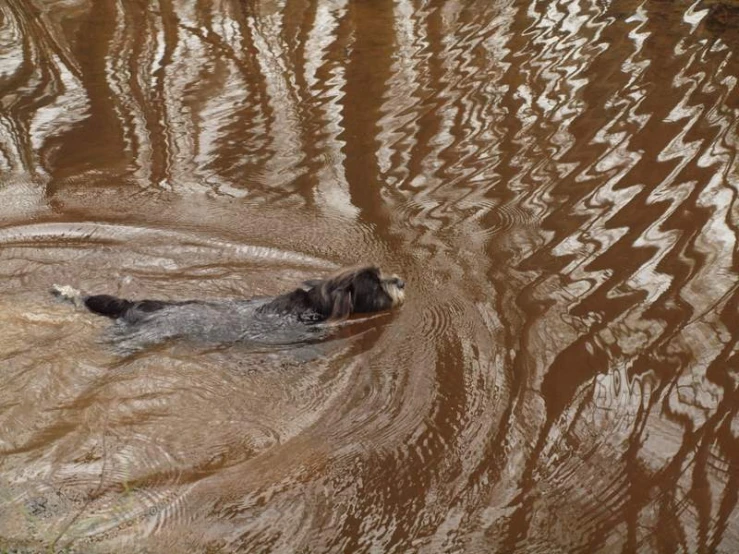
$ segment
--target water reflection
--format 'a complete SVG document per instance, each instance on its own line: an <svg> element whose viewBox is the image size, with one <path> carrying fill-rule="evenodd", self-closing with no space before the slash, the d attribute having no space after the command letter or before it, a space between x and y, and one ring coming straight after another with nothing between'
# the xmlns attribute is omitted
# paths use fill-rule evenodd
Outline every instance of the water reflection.
<svg viewBox="0 0 739 554"><path fill-rule="evenodd" d="M0 396L0 546L108 552L140 547L156 551L504 552L735 551L739 545L736 505L739 451L736 240L737 46L736 8L715 0L691 3L574 1L444 1L120 2L113 0L4 0L0 2L0 153L2 381ZM408 278L408 302L398 314L321 347L285 352L165 348L120 362L96 342L100 322L50 302L46 289L54 281L135 297L221 297L275 294L306 278L369 259Z"/></svg>

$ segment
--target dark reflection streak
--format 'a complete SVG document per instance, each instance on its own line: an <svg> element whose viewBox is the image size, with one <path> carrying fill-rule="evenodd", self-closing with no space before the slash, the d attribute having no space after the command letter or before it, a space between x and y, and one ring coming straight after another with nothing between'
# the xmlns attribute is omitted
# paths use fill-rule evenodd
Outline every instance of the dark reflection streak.
<svg viewBox="0 0 739 554"><path fill-rule="evenodd" d="M210 18L205 16L208 12L207 8L203 8L198 10L201 15L208 23L203 22L206 28L205 31L199 28L180 22L179 28L185 30L198 38L205 44L224 58L232 61L246 76L252 68L247 68L242 61L225 42L222 37L213 31L210 25Z"/></svg>
<svg viewBox="0 0 739 554"><path fill-rule="evenodd" d="M53 178L46 188L47 195L54 195L63 178L69 172L94 163L96 167L105 166L112 156L119 157L125 150L125 140L121 124L115 112L115 103L111 101L116 96L106 79L106 61L110 47L111 38L115 33L117 18L114 0L94 0L85 20L79 25L74 50L81 72L81 81L86 91L89 104L88 117L77 124L65 134L55 158L48 168Z"/></svg>
<svg viewBox="0 0 739 554"><path fill-rule="evenodd" d="M423 105L426 109L425 113L420 110L415 120L418 127L414 139L414 143L410 151L410 157L407 164L410 177L423 176L425 172L424 161L426 154L432 150L430 143L441 127L441 120L438 114L443 107L443 103L435 94L435 85L442 79L443 71L439 57L439 45L434 41L428 41L423 51L427 77L420 83L416 92L416 96L423 100ZM431 29L440 27L439 20L441 16L439 8L433 8L429 6L428 11L418 11L418 17L415 23L421 37L431 37Z"/></svg>
<svg viewBox="0 0 739 554"><path fill-rule="evenodd" d="M680 545L680 551L685 552L690 552L687 535L679 523L677 516L684 511L689 501L687 497L678 502L672 491L664 493L658 509L658 519L666 521L666 524L661 526L655 545L658 552L665 554L673 554L676 550L676 545ZM637 544L637 549L641 549L645 547L646 539ZM649 495L645 495L645 499L649 499Z"/></svg>
<svg viewBox="0 0 739 554"><path fill-rule="evenodd" d="M475 58L482 42L491 35L499 31L491 20L497 15L496 10L480 11L476 5L461 7L454 24L456 33L442 53L431 44L431 61L439 61L437 84L428 98L438 102L438 111L452 121L448 132L452 139L449 144L443 145L437 153L437 157L442 163L436 171L440 180L440 184L428 188L426 194L445 199L452 197L459 201L467 200L478 192L477 187L467 182L487 169L486 161L478 162L492 149L498 146L482 139L478 136L485 129L475 129L474 133L469 132L480 115L476 112L477 102L473 102L474 95L484 83L480 83L480 73L486 69L484 62L476 65ZM441 24L441 8L434 13L440 17L429 17L428 29L435 36L444 36L448 34ZM449 218L448 212L454 205L450 205L441 213L444 224ZM437 133L436 140L442 139L441 133ZM488 21L487 25L480 25L481 20ZM486 114L493 121L495 114Z"/></svg>
<svg viewBox="0 0 739 554"><path fill-rule="evenodd" d="M430 200L431 207L424 206L418 210L432 223L439 223L443 229L449 223L449 211L455 204L448 199L453 197L456 202L472 201L474 197L484 195L482 183L464 183L488 170L485 155L499 146L478 136L486 131L482 128L474 129L475 118L485 119L475 109L491 109L472 101L485 99L484 92L485 82L480 79L481 72L487 69L483 64L479 68L475 63L481 43L490 36L500 31L494 22L498 6L482 9L477 5L457 5L453 2L435 3L426 11L417 11L416 25L420 36L449 37L442 41L431 40L415 55L424 61L427 77L419 82L413 96L422 100L425 109L419 111L414 123L418 126L407 164L410 182L423 182L425 186L417 198ZM444 10L449 7L458 9L453 21L444 21ZM448 27L454 27L454 34L449 32Z"/></svg>
<svg viewBox="0 0 739 554"><path fill-rule="evenodd" d="M465 367L463 351L458 337L451 336L437 346L437 368L436 379L438 384L434 401L430 408L430 427L417 441L416 448L420 451L427 450L426 456L434 461L434 470L429 474L432 479L452 480L461 462L458 458L457 449L452 447L456 444L458 431L467 411L465 392ZM426 488L426 484L417 481L417 485ZM441 519L446 514L440 513L436 518ZM430 465L428 460L420 466ZM449 458L454 459L453 463L449 465ZM397 537L399 544L401 537Z"/></svg>
<svg viewBox="0 0 739 554"><path fill-rule="evenodd" d="M242 40L243 55L238 55L238 53L232 53L234 61L240 61L239 66L244 73L245 77L253 76L258 73L259 64L257 60L258 52L253 39L251 27L249 22L254 20L256 16L255 12L251 3L247 2L240 2L236 1L234 4L234 13L237 24L238 23ZM261 84L259 89L262 108L266 110L268 107L266 88L263 83L265 79L253 79ZM219 35L214 35L213 38L220 40ZM231 51L226 45L223 49Z"/></svg>
<svg viewBox="0 0 739 554"><path fill-rule="evenodd" d="M512 207L526 213L521 207L522 195L509 185L519 178L520 167L516 167L521 151L530 146L519 140L523 125L518 115L523 103L517 95L529 69L519 56L509 54L501 59L502 64L509 64L508 71L495 79L505 91L499 98L486 98L503 114L482 112L479 117L490 124L499 158L493 160L483 158L492 148L482 137L469 136L465 111L470 103L465 93L479 80L485 79L486 59L479 60L480 66L470 60L476 47L490 35L500 35L503 30L494 23L500 16L495 9L512 10L510 28L527 29L532 21L526 12L526 6L518 4L502 8L494 7L488 12L476 13L471 9L462 11L460 17L462 32L449 48L455 53L453 61L462 75L447 79L455 85L450 94L449 86L434 86L430 98L458 97L466 101L455 104L456 116L451 131L456 143L439 153L439 157L449 163L441 168L442 185L435 192L448 192L478 173L464 175L463 170L456 174L454 170L494 164L494 174L479 194L499 206ZM521 407L530 373L526 357L519 354L528 350L527 333L528 323L523 323L517 315L521 313L516 304L521 278L509 269L521 254L521 242L512 247L511 234L491 232L484 250L490 259L489 279L495 290L495 312L502 322L501 329L506 347L502 366L505 370L506 403L495 426L491 425L490 434L478 464L469 477L470 490L486 489L499 483L500 473L510 452L516 411ZM512 53L519 53L532 45L518 33L511 33L502 48ZM480 218L481 228L492 231L500 226L500 212L492 210ZM450 108L439 101L439 112L448 112ZM431 36L443 36L443 32L433 30ZM534 44L530 54L536 56L537 48ZM497 527L491 527L489 533L497 533ZM475 105L480 98L472 96ZM469 145L469 156L463 149ZM478 25L482 19L487 25Z"/></svg>
<svg viewBox="0 0 739 554"><path fill-rule="evenodd" d="M240 55L213 29L212 12L212 3L205 0L198 0L195 7L203 28L190 25L182 21L178 21L177 27L195 36L216 53L218 58L224 58L232 62L240 71L244 77L253 76L256 69L255 65L249 63L250 57ZM242 38L248 36L248 26L245 22L245 17L244 11L238 8L242 5L237 3L234 9L235 19L240 26ZM243 48L247 52L254 53L253 44L249 43L250 48Z"/></svg>
<svg viewBox="0 0 739 554"><path fill-rule="evenodd" d="M651 499L649 491L656 488L664 495L668 495L668 501L674 499L675 491L679 490L678 482L680 478L690 467L688 461L692 453L694 462L696 465L700 461L705 464L705 460L700 460L700 450L703 441L713 443L713 433L709 430L719 428L729 415L736 412L736 405L739 400L739 389L725 396L715 413L711 415L700 429L686 431L681 447L667 466L653 475L651 488L642 484L642 490L635 499L635 506L645 507ZM675 520L675 513L666 514L670 523ZM641 544L635 540L632 545L637 551ZM660 531L665 527L661 524ZM679 529L679 523L674 523ZM651 540L650 536L644 540ZM637 514L642 510L637 509ZM719 543L721 537L717 537Z"/></svg>
<svg viewBox="0 0 739 554"><path fill-rule="evenodd" d="M726 418L719 429L717 443L729 461L728 477L719 506L714 526L714 531L707 549L711 552L717 551L739 500L739 460L733 458L731 452L735 453L739 447L739 441L733 438L731 427L732 421L739 416L739 397L733 403ZM736 356L732 356L728 365L736 372L737 368ZM734 396L738 396L735 390Z"/></svg>
<svg viewBox="0 0 739 554"><path fill-rule="evenodd" d="M690 248L700 236L700 232L710 222L711 210L699 208L696 201L701 189L696 188L691 195L683 204L683 214L695 215L687 224L672 227L682 231L674 248L676 252L685 252L687 258L696 260L694 264L681 263L677 257L670 259L666 257L656 268L672 276L673 280L668 291L664 294L666 303L672 303L673 309L668 305L653 303L645 313L647 317L659 318L666 322L665 331L656 339L653 352L658 354L669 348L669 344L685 326L692 316L692 307L681 299L680 292L695 276L696 270L704 265L703 256L696 251L690 252ZM706 432L695 460L693 495L699 517L699 539L702 544L706 543L711 507L707 477L705 473L705 466L713 436ZM708 168L701 171L692 167L693 174L702 174L706 183L710 180L711 172ZM678 375L682 367L677 367L675 375ZM666 229L670 221L672 217L665 222ZM652 358L654 354L645 357ZM707 378L711 377L709 370ZM714 362L711 367L716 367Z"/></svg>
<svg viewBox="0 0 739 554"><path fill-rule="evenodd" d="M346 93L341 101L344 109L344 131L339 137L345 140L344 150L346 157L345 168L352 204L358 207L364 220L374 222L381 228L390 231L392 226L382 206L380 173L376 160L378 121L381 116L382 101L391 73L394 38L392 20L392 2L388 0L378 0L372 3L360 2L349 2L346 15L337 32L340 42L349 43L344 37L353 36L346 66Z"/></svg>
<svg viewBox="0 0 739 554"><path fill-rule="evenodd" d="M628 49L614 47L607 50L599 59L599 63L592 66L601 70L603 75L608 75L608 78L601 78L595 75L583 90L583 96L590 107L588 111L588 118L580 118L572 123L572 131L580 135L592 128L592 120L605 122L613 117L607 109L602 109L600 99L612 97L627 83L629 77L620 70L626 58L624 54L619 58L614 58L614 54L628 53ZM646 427L647 419L656 399L659 395L660 387L653 396L648 408L640 408L625 456L627 460L632 459L632 463L627 463L626 470L630 478L632 496L640 494L643 489L643 478L640 474L637 458L642 442L640 438ZM608 25L604 32L605 43L614 44L628 35L628 29L621 25ZM584 550L590 552L598 550L603 546L606 535L602 533L594 533ZM580 312L586 314L592 303L592 310L604 306L599 302L605 299L606 294L598 294L598 300L593 297L584 305L580 304ZM633 549L635 542L634 532L629 532L625 549ZM634 518L628 527L635 530L636 521ZM592 329L590 333L596 333L605 326L598 329ZM614 14L616 22L620 19L619 14ZM612 314L606 321L611 320L616 314ZM625 8L629 11L629 7L622 6L618 9ZM627 513L632 514L634 510L629 509ZM611 280L617 283L619 279Z"/></svg>
<svg viewBox="0 0 739 554"><path fill-rule="evenodd" d="M526 537L530 523L531 511L537 496L536 492L537 484L534 475L540 463L540 459L552 431L566 406L565 401L569 403L576 399L575 392L578 388L565 381L575 374L583 383L589 377L606 371L608 367L608 359L603 352L594 352L588 348L590 338L582 337L560 352L548 369L542 384L542 392L546 405L546 420L538 434L537 441L528 457L526 466L519 481L520 493L514 501L518 506L511 517L504 549L512 549ZM558 383L555 376L566 383Z"/></svg>
<svg viewBox="0 0 739 554"><path fill-rule="evenodd" d="M33 22L36 18L37 12L32 5L19 4L14 0L9 0L9 6L14 16L16 24L23 35L23 60L21 64L21 70L2 84L10 90L23 89L25 84L34 82L34 72L39 70L43 72L49 60L43 60L43 49L33 44L31 38L37 35L33 31ZM15 107L16 103L9 99L4 99L3 107L11 106ZM20 106L26 104L21 101ZM37 84L36 89L40 88Z"/></svg>
<svg viewBox="0 0 739 554"><path fill-rule="evenodd" d="M221 79L229 64L222 57L234 63L236 69L240 70L240 62L231 46L226 43L225 39L215 32L211 7L212 3L201 0L197 0L194 6L195 20L200 23L196 27L185 24L181 19L178 23L178 29L186 34L191 34L201 39L203 50L203 64L198 73L198 81L205 82L216 82ZM207 93L195 83L190 83L187 88L192 88L192 100L188 94L186 102L192 115L192 126L197 137L201 136L204 132L204 98ZM200 149L200 141L196 139L193 143L193 153L196 157L204 154ZM187 40L183 38L183 44Z"/></svg>
<svg viewBox="0 0 739 554"><path fill-rule="evenodd" d="M225 165L226 169L222 171L233 180L236 187L249 177L249 171L257 172L262 164L275 153L269 142L270 109L265 78L260 73L257 51L249 22L254 16L251 6L245 2L233 2L234 20L238 26L241 39L240 52L236 52L216 33L202 34L199 29L191 28L187 29L200 38L218 53L214 60L225 55L242 74L246 100L245 106L235 109L233 118L221 137L217 139L220 144L217 159L208 165L221 168ZM236 149L226 141L233 136L239 137L240 141ZM203 10L208 9L209 3L204 1ZM244 142L243 136L250 138Z"/></svg>
<svg viewBox="0 0 739 554"><path fill-rule="evenodd" d="M509 382L510 392L507 398L507 405L501 417L497 428L488 441L484 452L480 459L482 463L470 478L479 487L484 479L497 482L504 465L513 418L514 411L523 394L528 372L524 357L518 354L526 351L525 339L527 335L526 328L530 324L515 316L519 313L515 308L516 284L507 269L518 255L506 242L506 237L495 234L490 238L486 250L491 259L489 277L498 292L496 299L496 311L502 322L501 327L508 353L505 360L506 378ZM508 85L501 102L505 115L499 125L500 148L502 153L496 169L500 176L502 185L488 190L484 196L495 198L502 207L516 202L519 195L507 185L517 173L514 163L516 148L514 139L522 129L521 121L515 115L523 102L515 96L520 77L520 68L513 58L523 48L521 36L511 32L506 45L510 53L502 60L510 63L508 69L500 80ZM530 21L524 6L519 5L516 10L511 27L516 29L525 28ZM498 213L489 212L481 218L482 228L493 228L498 225Z"/></svg>
<svg viewBox="0 0 739 554"><path fill-rule="evenodd" d="M470 135L470 106L469 96L485 82L479 72L485 67L476 67L471 60L474 50L487 35L495 10L478 10L476 6L462 6L454 21L442 21L442 4L431 8L429 12L417 12L416 26L427 29L423 36L449 37L449 41L430 41L426 58L428 89L417 93L435 108L419 116L420 131L416 137L416 143L411 152L409 178L423 175L431 181L423 193L439 200L441 210L427 214L428 218L438 219L443 226L448 223L446 196L464 197L460 193L460 183L465 176L464 169L468 161L465 155L465 147L481 156L485 147L471 148L477 137ZM435 377L438 389L430 409L430 426L415 442L413 449L420 452L427 452L426 457L455 443L455 422L463 421L466 413L464 374L463 367L441 360L462 359L462 348L454 341L444 339L444 348L439 348ZM432 171L424 166L429 159L441 162ZM402 530L397 530L392 544L400 544ZM426 488L417 476L415 486ZM436 467L427 458L426 467ZM424 473L420 468L413 474L420 475ZM441 466L432 473L443 472ZM456 73L450 75L451 67ZM479 25L470 25L473 20ZM455 31L450 34L449 27Z"/></svg>
<svg viewBox="0 0 739 554"><path fill-rule="evenodd" d="M707 473L707 468L712 446L715 436L709 428L703 435L698 446L694 461L692 476L692 486L686 497L695 505L698 516L698 524L697 541L700 554L705 554L709 537L711 518L711 493L710 484Z"/></svg>
<svg viewBox="0 0 739 554"><path fill-rule="evenodd" d="M720 385L724 390L724 396L716 411L717 424L714 432L706 433L705 441L707 450L715 443L719 446L729 446L732 440L731 424L739 412L739 388L734 380L738 368L736 352L739 334L739 326L736 315L739 310L739 291L735 291L721 314L721 320L731 332L732 340L728 341L721 352L707 368L706 377ZM736 443L733 448L721 448L729 468L728 479L713 528L713 537L709 537L709 529L712 519L710 503L704 513L701 530L706 552L715 552L721 541L730 516L737 504L737 476L739 476L739 460L736 456ZM708 465L708 451L704 465ZM737 263L735 258L733 266L736 270Z"/></svg>
<svg viewBox="0 0 739 554"><path fill-rule="evenodd" d="M733 384L727 381L726 393L715 412L699 429L687 430L692 421L685 421L686 432L680 449L664 469L651 476L646 474L638 460L638 456L645 427L641 427L638 434L631 437L625 457L631 485L629 492L630 508L617 514L609 523L615 525L623 517L625 522L633 521L635 530L639 519L628 514L632 513L638 514L654 500L652 491L656 489L662 494L659 504L659 532L655 537L662 552L674 552L674 544L680 542L688 550L685 534L676 516L674 506L676 491L680 490L678 483L681 476L692 467L693 483L686 500L691 499L698 509L699 521L699 536L701 552L713 552L721 540L729 518L737 503L736 487L730 488L731 481L736 482L737 471L730 471L711 538L710 536L711 500L706 471L712 445L716 443L721 444L722 435L731 437L729 426L738 409L739 391ZM709 367L709 373L718 371L724 376L726 368L736 366L732 356L738 342L730 341ZM735 315L739 307L739 293L735 293L723 312L722 319L736 333ZM624 549L630 551L637 551L644 546L634 529ZM669 387L674 387L681 366L673 366L672 372L675 376ZM726 452L729 468L737 463L731 459L731 449L727 447ZM658 389L652 398L663 396ZM688 464L688 457L694 453L693 461ZM655 404L650 404L648 413Z"/></svg>
<svg viewBox="0 0 739 554"><path fill-rule="evenodd" d="M670 385L664 382L660 382L647 403L641 405L636 416L623 457L625 462L625 470L627 481L630 485L628 490L629 500L634 501L635 496L643 496L648 490L646 483L646 477L641 469L641 465L638 463L640 451L643 445L648 428L649 417L653 410L659 407L661 403L659 400ZM587 545L586 551L594 551L603 547L607 538L605 534L596 534ZM614 528L619 520L625 520L620 512L616 512L603 522ZM635 537L630 534L626 539L623 550L627 552L629 548L635 548ZM657 368L669 365L664 363L656 364ZM686 537L682 536L679 542L684 543ZM672 540L677 540L672 536Z"/></svg>
<svg viewBox="0 0 739 554"><path fill-rule="evenodd" d="M676 162L649 165L640 163L632 172L642 178L649 174L649 187L637 195L633 201L608 223L613 228L621 227L628 229L628 234L608 251L608 258L601 256L597 263L591 264L588 269L613 269L609 285L602 287L579 305L578 310L571 310L573 314L585 315L596 307L610 306L603 324L590 329L591 334L598 333L620 314L632 309L643 295L637 294L620 295L620 300L610 299L611 293L618 293L619 285L653 256L652 250L644 247L634 248L633 237L641 237L645 232L647 227L629 215L638 212L641 218L650 211L649 221L660 220L669 207L668 203L649 202L648 196L655 186L664 181L674 167ZM607 368L607 360L588 362L586 353L587 339L581 339L562 352L547 374L542 387L547 403L550 421L559 414L574 391L600 369ZM662 271L667 272L674 278L671 287L673 304L681 307L682 316L660 337L664 343L676 333L689 318L692 312L689 306L683 304L674 292L680 283L685 282L692 276L689 265L667 258L658 266ZM630 521L627 548L633 548L637 541L638 511L628 510ZM643 145L648 153L644 160L655 160L666 145L650 137ZM631 474L632 495L640 499L643 494L644 479L635 465L634 470ZM668 320L663 301L651 305L646 315ZM700 226L708 220L707 211L696 207L693 211ZM692 236L686 235L679 240L680 246L692 243ZM650 110L667 115L669 108L663 105ZM611 260L630 260L627 268L614 264ZM572 369L580 367L585 371L578 376ZM669 320L675 321L674 310L670 309ZM576 221L575 227L583 226L585 221ZM659 61L654 62L660 72ZM710 172L704 172L707 181Z"/></svg>
<svg viewBox="0 0 739 554"><path fill-rule="evenodd" d="M152 99L155 93L151 89L152 51L156 51L157 34L145 4L134 2L119 4L121 16L117 26L116 40L112 42L112 51L116 53L107 57L109 72L107 79L116 85L116 92L122 96L113 100L119 108L118 113L127 141L127 148L140 176L146 176L147 184L156 186L159 181L153 176L161 164L157 162L165 148L161 133L156 132L158 114L161 109ZM120 72L116 71L120 67L125 67L125 71ZM124 55L124 60L118 61Z"/></svg>
<svg viewBox="0 0 739 554"><path fill-rule="evenodd" d="M214 141L219 147L207 152L202 152L199 140L192 144L196 156L202 156L208 169L212 171L214 167L219 167L221 173L231 175L235 169L248 164L253 158L252 150L258 150L264 141L255 138L238 145L238 153L230 140L235 126L253 125L260 119L253 107L258 103L249 98L252 85L252 76L258 75L257 68L249 64L242 52L235 50L236 44L230 44L228 40L217 32L215 20L217 16L232 17L239 22L242 34L242 43L246 42L247 25L243 24L243 19L240 4L231 2L227 4L226 14L214 14L213 3L206 0L198 0L195 6L195 14L199 25L191 26L181 22L179 26L202 41L204 49L203 57L208 61L198 71L198 80L210 86L201 86L193 82L189 86L187 104L193 119L192 124L199 135L206 133L209 126L207 104L213 89L228 93L228 75L234 70L241 75L240 84L244 89L243 94L246 100L243 106L234 107L227 126L219 128L219 132ZM243 185L247 180L243 178L243 174L233 176L235 186ZM248 136L249 132L245 129L239 136Z"/></svg>
<svg viewBox="0 0 739 554"><path fill-rule="evenodd" d="M661 523L656 545L661 552L674 552L674 544L680 544L687 550L686 535L675 518L676 512L674 489L684 470L682 465L693 451L697 442L695 433L690 436L686 434L680 449L668 465L657 475L648 475L638 463L638 457L642 442L638 440L630 440L624 457L627 463L629 510L615 512L605 523L611 527L623 520L627 525L627 535L623 548L623 552L638 552L641 545L637 532L638 516L642 508L648 506L654 499L655 493L660 494L662 498L659 504L658 517ZM602 546L602 541L593 541L588 546ZM642 427L639 436L645 431ZM624 512L635 512L633 515Z"/></svg>
<svg viewBox="0 0 739 554"><path fill-rule="evenodd" d="M29 59L32 50L30 45L31 33L23 33L23 59L20 64L20 70L13 73L10 78L5 77L2 83L4 87L13 92L12 96L3 95L0 99L0 105L4 112L12 113L14 105L18 96L14 91L21 87L32 75L31 64L27 68L25 61ZM15 127L12 140L17 148L2 148L3 156L14 170L30 167L31 161L28 157L29 143L27 133L17 128L17 121L8 121L7 125ZM22 19L23 15L15 2L11 0L8 5L13 14L16 26L20 29L24 27ZM13 149L18 154L14 155Z"/></svg>
<svg viewBox="0 0 739 554"><path fill-rule="evenodd" d="M282 32L282 39L288 46L288 53L294 72L294 77L297 90L301 97L301 102L311 103L312 95L305 77L305 69L309 53L306 48L311 30L316 26L317 2L308 3L304 0L286 0L284 12L284 22ZM312 116L306 116L308 120L312 120ZM311 155L305 157L311 159ZM300 122L305 124L305 120Z"/></svg>

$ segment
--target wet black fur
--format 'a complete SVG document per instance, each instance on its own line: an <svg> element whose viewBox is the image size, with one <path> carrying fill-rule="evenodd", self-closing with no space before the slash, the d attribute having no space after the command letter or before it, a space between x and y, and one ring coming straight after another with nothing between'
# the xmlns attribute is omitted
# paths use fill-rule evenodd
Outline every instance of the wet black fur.
<svg viewBox="0 0 739 554"><path fill-rule="evenodd" d="M390 309L394 303L383 287L380 271L377 267L369 266L353 270L348 270L327 279L318 279L305 282L303 287L273 298L257 308L256 313L263 315L270 314L293 317L304 323L318 323L330 320L341 320L353 314L378 312ZM202 303L196 300L175 302L154 300L131 301L108 295L93 295L83 297L84 306L91 312L114 319L122 319L132 324L149 314L167 307ZM396 282L403 286L402 280L396 279Z"/></svg>

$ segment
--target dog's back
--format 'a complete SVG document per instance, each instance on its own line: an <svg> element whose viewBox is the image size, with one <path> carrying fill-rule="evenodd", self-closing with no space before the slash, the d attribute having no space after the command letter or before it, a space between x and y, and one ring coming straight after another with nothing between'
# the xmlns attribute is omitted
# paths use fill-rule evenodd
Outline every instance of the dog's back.
<svg viewBox="0 0 739 554"><path fill-rule="evenodd" d="M109 333L112 342L122 351L130 352L177 338L184 338L207 344L247 343L268 344L290 344L324 338L328 333L325 327L317 326L321 322L344 319L354 313L367 313L385 310L402 303L404 282L396 276L383 277L379 269L373 266L344 271L328 279L320 279L306 282L303 287L275 297L245 300L202 301L196 300L174 301L146 300L135 301L108 295L86 295L72 287L55 285L51 290L56 296L99 315L116 320Z"/></svg>
<svg viewBox="0 0 739 554"><path fill-rule="evenodd" d="M273 299L206 301L191 300L174 302L153 300L132 301L108 295L85 295L70 287L55 287L51 290L56 296L86 308L96 314L115 320L115 324L107 331L107 337L120 353L130 353L175 339L185 339L202 344L250 343L279 345L314 340L324 335L324 331L287 314L260 310Z"/></svg>

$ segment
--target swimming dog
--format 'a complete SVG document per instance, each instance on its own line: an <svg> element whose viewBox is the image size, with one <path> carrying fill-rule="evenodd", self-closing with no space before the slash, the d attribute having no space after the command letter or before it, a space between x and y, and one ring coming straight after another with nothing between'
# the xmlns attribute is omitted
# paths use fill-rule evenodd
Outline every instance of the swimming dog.
<svg viewBox="0 0 739 554"><path fill-rule="evenodd" d="M318 324L342 320L354 314L367 314L389 310L403 303L406 283L396 275L386 276L374 265L341 271L330 278L305 281L301 287L276 297L208 301L202 300L169 301L157 300L130 300L104 294L88 295L69 286L54 285L51 292L59 298L71 302L96 314L116 320L110 331L109 340L122 352L132 352L173 339L189 339L208 344L225 344L241 342L278 345L314 340L326 336L325 327Z"/></svg>

